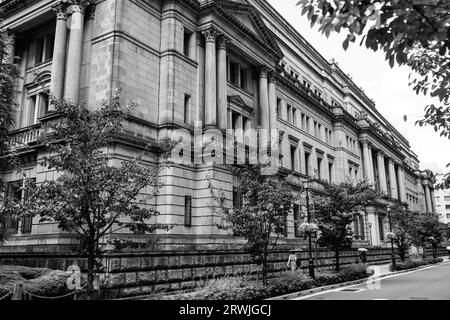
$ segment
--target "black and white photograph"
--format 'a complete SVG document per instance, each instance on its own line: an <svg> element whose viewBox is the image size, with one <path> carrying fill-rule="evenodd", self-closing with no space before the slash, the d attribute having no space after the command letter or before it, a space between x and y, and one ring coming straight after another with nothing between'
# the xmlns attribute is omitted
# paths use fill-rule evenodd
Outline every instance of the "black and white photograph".
<svg viewBox="0 0 450 320"><path fill-rule="evenodd" d="M340 310L358 302L375 310L389 302L450 301L450 0L0 0L0 317L8 304L52 305L114 302L115 309L130 304L165 314L167 319L276 319L286 310Z"/></svg>

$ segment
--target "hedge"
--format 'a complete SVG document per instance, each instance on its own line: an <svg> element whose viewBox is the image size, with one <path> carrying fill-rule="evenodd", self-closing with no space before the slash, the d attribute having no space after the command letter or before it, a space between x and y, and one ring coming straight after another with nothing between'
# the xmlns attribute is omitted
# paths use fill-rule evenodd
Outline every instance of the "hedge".
<svg viewBox="0 0 450 320"><path fill-rule="evenodd" d="M390 268L393 271L400 271L417 268L423 266L435 264L443 262L443 258L432 258L434 259L419 260L415 261L397 262L395 267L394 269L391 264Z"/></svg>
<svg viewBox="0 0 450 320"><path fill-rule="evenodd" d="M348 266L337 273L318 273L315 280L297 273L295 274L284 274L277 278L270 279L267 287L265 287L259 282L246 280L241 278L225 279L213 281L206 285L205 287L191 293L180 294L171 296L166 296L161 299L166 300L259 300L300 291L308 290L313 288L341 283L362 279L369 277L364 264Z"/></svg>

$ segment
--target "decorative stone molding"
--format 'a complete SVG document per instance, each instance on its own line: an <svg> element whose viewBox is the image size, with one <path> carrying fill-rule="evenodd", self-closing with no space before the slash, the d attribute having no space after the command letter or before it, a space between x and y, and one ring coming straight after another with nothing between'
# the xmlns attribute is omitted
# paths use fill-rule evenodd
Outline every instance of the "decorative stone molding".
<svg viewBox="0 0 450 320"><path fill-rule="evenodd" d="M219 34L217 38L218 42L218 49L221 50L226 50L230 43L231 43L231 39L225 35L223 34Z"/></svg>
<svg viewBox="0 0 450 320"><path fill-rule="evenodd" d="M59 2L53 6L52 5L52 9L56 15L57 20L67 20L68 16L67 13L67 9L69 5L68 3L64 1L61 1Z"/></svg>
<svg viewBox="0 0 450 320"><path fill-rule="evenodd" d="M269 74L270 74L271 70L269 67L265 66L264 66L259 69L259 77L262 78L268 78Z"/></svg>
<svg viewBox="0 0 450 320"><path fill-rule="evenodd" d="M203 37L204 36L206 44L208 42L216 42L216 41L221 34L218 30L212 27L208 29L203 31L202 32Z"/></svg>

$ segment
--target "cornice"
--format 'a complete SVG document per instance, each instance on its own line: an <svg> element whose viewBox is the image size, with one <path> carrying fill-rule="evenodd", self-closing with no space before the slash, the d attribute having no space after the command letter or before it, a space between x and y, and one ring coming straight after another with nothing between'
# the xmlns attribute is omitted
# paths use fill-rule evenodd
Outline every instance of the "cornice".
<svg viewBox="0 0 450 320"><path fill-rule="evenodd" d="M205 10L210 10L218 15L223 17L234 27L245 34L266 51L267 54L277 62L281 60L284 55L279 46L272 32L266 26L255 7L249 4L239 3L227 0L215 0L213 1L209 1L200 6L200 10L207 11ZM239 21L235 16L231 14L228 10L248 14L252 21L256 24L264 39L260 37L253 32L246 26Z"/></svg>

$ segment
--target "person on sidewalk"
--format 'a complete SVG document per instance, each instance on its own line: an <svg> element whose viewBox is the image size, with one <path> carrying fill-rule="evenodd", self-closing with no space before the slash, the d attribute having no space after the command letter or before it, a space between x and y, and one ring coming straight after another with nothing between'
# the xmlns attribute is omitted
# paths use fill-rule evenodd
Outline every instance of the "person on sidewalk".
<svg viewBox="0 0 450 320"><path fill-rule="evenodd" d="M287 266L291 268L291 272L294 273L296 271L297 267L297 257L295 253L296 252L292 250L287 263Z"/></svg>

